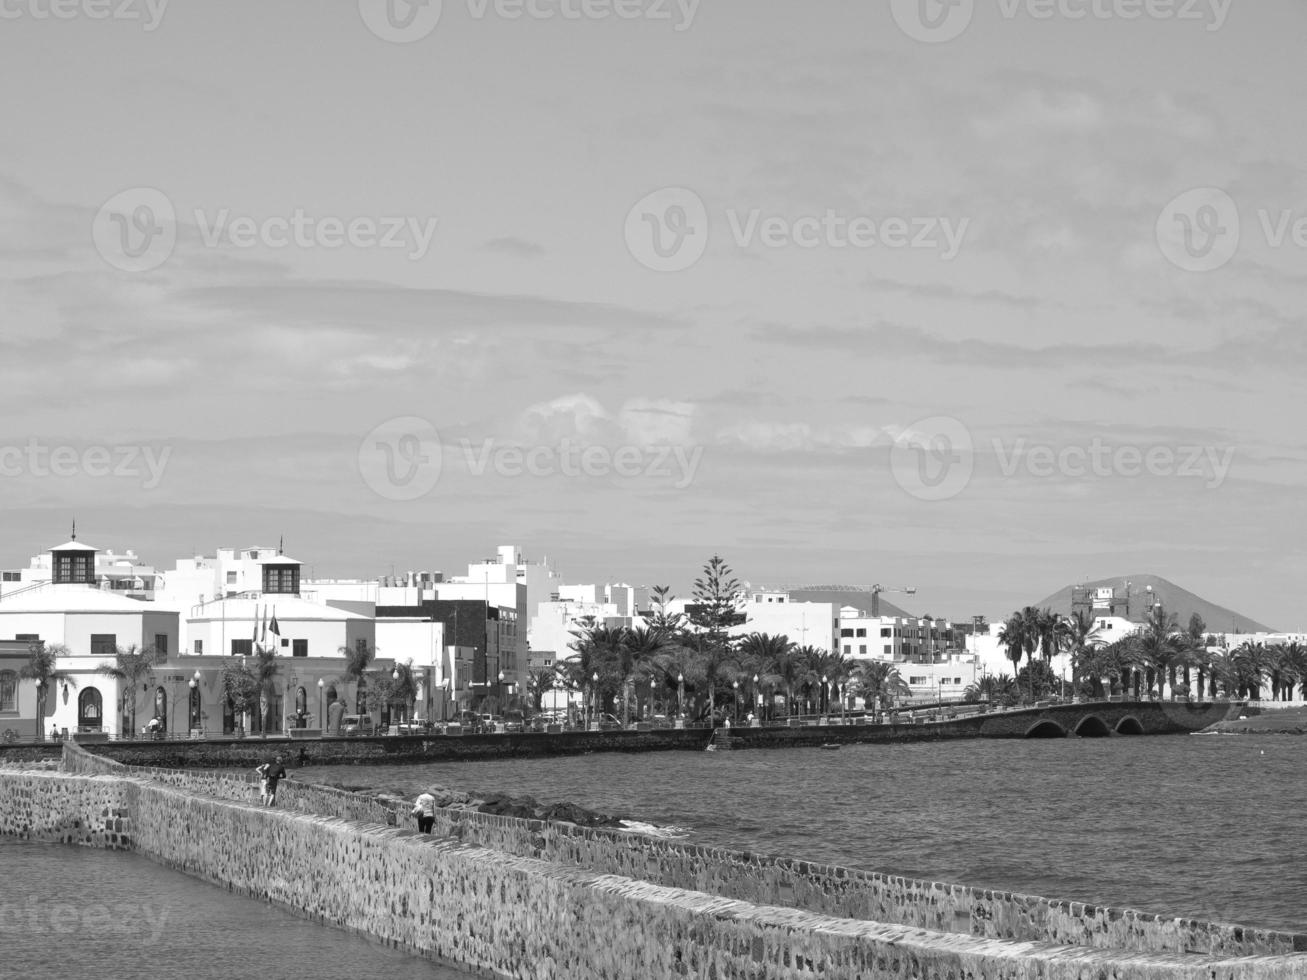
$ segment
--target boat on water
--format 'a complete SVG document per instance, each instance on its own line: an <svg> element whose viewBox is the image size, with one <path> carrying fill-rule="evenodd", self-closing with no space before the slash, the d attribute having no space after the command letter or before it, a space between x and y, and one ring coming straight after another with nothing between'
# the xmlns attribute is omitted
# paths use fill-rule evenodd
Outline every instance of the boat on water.
<svg viewBox="0 0 1307 980"><path fill-rule="evenodd" d="M841 748L841 745L838 743L823 743L820 747L825 750L837 750Z"/></svg>

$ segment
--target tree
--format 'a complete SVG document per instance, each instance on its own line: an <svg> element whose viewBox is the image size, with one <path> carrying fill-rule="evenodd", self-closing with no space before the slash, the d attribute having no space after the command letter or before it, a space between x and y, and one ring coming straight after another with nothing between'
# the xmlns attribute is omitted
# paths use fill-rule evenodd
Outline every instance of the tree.
<svg viewBox="0 0 1307 980"><path fill-rule="evenodd" d="M1080 685L1079 680L1080 664L1090 650L1102 645L1101 632L1092 615L1081 608L1073 612L1072 616L1064 621L1064 633L1066 648L1070 655L1072 674L1072 695L1079 695Z"/></svg>
<svg viewBox="0 0 1307 980"><path fill-rule="evenodd" d="M47 645L41 641L32 641L28 647L28 661L19 669L19 677L37 682L37 737L43 741L45 737L44 724L46 699L51 691L53 685L61 683L76 687L76 680L68 673L58 668L58 659L69 655L68 648L60 643Z"/></svg>
<svg viewBox="0 0 1307 980"><path fill-rule="evenodd" d="M1026 656L1028 648L1033 649L1031 645L1031 626L1022 612L1014 612L1004 623L997 637L998 641L1005 649L1006 657L1014 663L1014 673L1019 671L1022 659Z"/></svg>
<svg viewBox="0 0 1307 980"><path fill-rule="evenodd" d="M543 697L546 692L553 689L558 678L558 673L554 668L533 667L529 669L526 685L526 690L535 714L543 711Z"/></svg>
<svg viewBox="0 0 1307 980"><path fill-rule="evenodd" d="M224 696L231 704L235 712L242 715L248 713L256 715L259 707L261 692L261 683L249 666L245 658L240 658L223 666L221 677L221 685Z"/></svg>
<svg viewBox="0 0 1307 980"><path fill-rule="evenodd" d="M275 679L280 670L279 657L276 648L260 645L255 648L254 656L249 659L251 670L258 684L259 689L261 710L260 727L263 732L275 731L280 727L274 715L276 699Z"/></svg>
<svg viewBox="0 0 1307 980"><path fill-rule="evenodd" d="M685 616L680 613L668 614L667 609L668 605L675 600L675 596L671 595L670 586L654 586L651 590L651 595L654 608L653 613L649 620L649 627L662 630L666 635L675 635L685 628Z"/></svg>
<svg viewBox="0 0 1307 980"><path fill-rule="evenodd" d="M1024 683L1031 694L1032 699L1050 696L1059 689L1061 682L1052 669L1051 665L1043 659L1029 661L1017 675L1016 680L1018 687Z"/></svg>
<svg viewBox="0 0 1307 980"><path fill-rule="evenodd" d="M737 611L736 606L741 587L732 570L721 557L715 555L704 566L700 577L695 580L692 594L694 602L689 618L694 629L697 648L708 691L708 715L712 715L716 701L716 685L725 666L736 662L728 632L730 627L743 622L746 617Z"/></svg>
<svg viewBox="0 0 1307 980"><path fill-rule="evenodd" d="M1157 678L1158 697L1162 695L1163 683L1169 679L1174 697L1175 671L1183 647L1182 636L1177 625L1177 616L1166 612L1160 603L1151 608L1143 629L1130 637L1133 648L1149 673L1149 686L1151 691L1153 675Z"/></svg>
<svg viewBox="0 0 1307 980"><path fill-rule="evenodd" d="M375 655L375 650L364 641L360 641L353 647L343 646L338 649L338 653L345 658L345 667L342 674L344 681L355 683L355 695L357 703L358 689L360 683L364 682L368 667Z"/></svg>
<svg viewBox="0 0 1307 980"><path fill-rule="evenodd" d="M999 675L985 675L966 689L964 693L964 701L968 703L987 702L992 704L1013 705L1020 701L1020 690L1016 682L1010 675L1001 674Z"/></svg>
<svg viewBox="0 0 1307 980"><path fill-rule="evenodd" d="M133 644L126 647L117 646L114 662L99 665L96 669L97 673L112 679L118 683L124 710L128 711L130 719L129 732L134 734L137 730L137 713L138 687L147 685L153 681L154 670L158 657L154 650L141 650Z"/></svg>
<svg viewBox="0 0 1307 980"><path fill-rule="evenodd" d="M860 662L852 667L850 677L863 697L865 708L874 712L877 706L884 708L890 706L895 697L905 697L911 694L910 686L901 676L895 666L891 662L873 660Z"/></svg>

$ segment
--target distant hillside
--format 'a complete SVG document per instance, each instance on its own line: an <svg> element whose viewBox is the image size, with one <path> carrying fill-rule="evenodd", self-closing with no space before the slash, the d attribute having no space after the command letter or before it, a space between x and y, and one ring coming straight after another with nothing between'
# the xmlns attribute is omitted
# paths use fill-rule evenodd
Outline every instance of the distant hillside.
<svg viewBox="0 0 1307 980"><path fill-rule="evenodd" d="M1176 614L1180 627L1185 629L1193 612L1197 612L1205 622L1207 631L1211 633L1255 632L1274 632L1272 628L1243 615L1202 598L1159 576L1141 574L1104 579L1080 584L1092 588L1111 587L1124 594L1127 582L1131 583L1130 619L1142 620L1146 614L1147 588L1151 586L1153 593L1163 604L1167 612ZM1058 613L1070 615L1073 586L1068 586L1035 604L1037 608L1049 608Z"/></svg>
<svg viewBox="0 0 1307 980"><path fill-rule="evenodd" d="M824 590L790 591L790 602L833 603L837 611L844 606L851 606L861 610L869 616L873 598L871 592L830 591ZM893 616L911 618L915 617L890 601L885 593L879 596L879 611L881 616Z"/></svg>

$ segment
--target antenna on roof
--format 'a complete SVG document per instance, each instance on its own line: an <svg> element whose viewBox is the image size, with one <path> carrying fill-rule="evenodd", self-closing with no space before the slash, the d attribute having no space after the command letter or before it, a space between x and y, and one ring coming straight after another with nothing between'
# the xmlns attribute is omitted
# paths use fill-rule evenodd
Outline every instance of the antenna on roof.
<svg viewBox="0 0 1307 980"><path fill-rule="evenodd" d="M71 540L76 540L76 522L74 517L72 523L72 531Z"/></svg>
<svg viewBox="0 0 1307 980"><path fill-rule="evenodd" d="M284 555L283 545L284 547L284 534L279 537L278 555Z"/></svg>

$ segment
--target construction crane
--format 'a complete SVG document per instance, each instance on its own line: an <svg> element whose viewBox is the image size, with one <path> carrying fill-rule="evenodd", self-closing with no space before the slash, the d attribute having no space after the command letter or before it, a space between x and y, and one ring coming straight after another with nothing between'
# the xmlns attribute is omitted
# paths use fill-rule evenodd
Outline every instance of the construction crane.
<svg viewBox="0 0 1307 980"><path fill-rule="evenodd" d="M914 586L889 587L878 584L867 586L838 584L836 585L791 585L781 586L764 591L791 592L831 592L870 593L872 597L870 615L874 618L879 616L879 595L884 592L914 595L918 589Z"/></svg>

